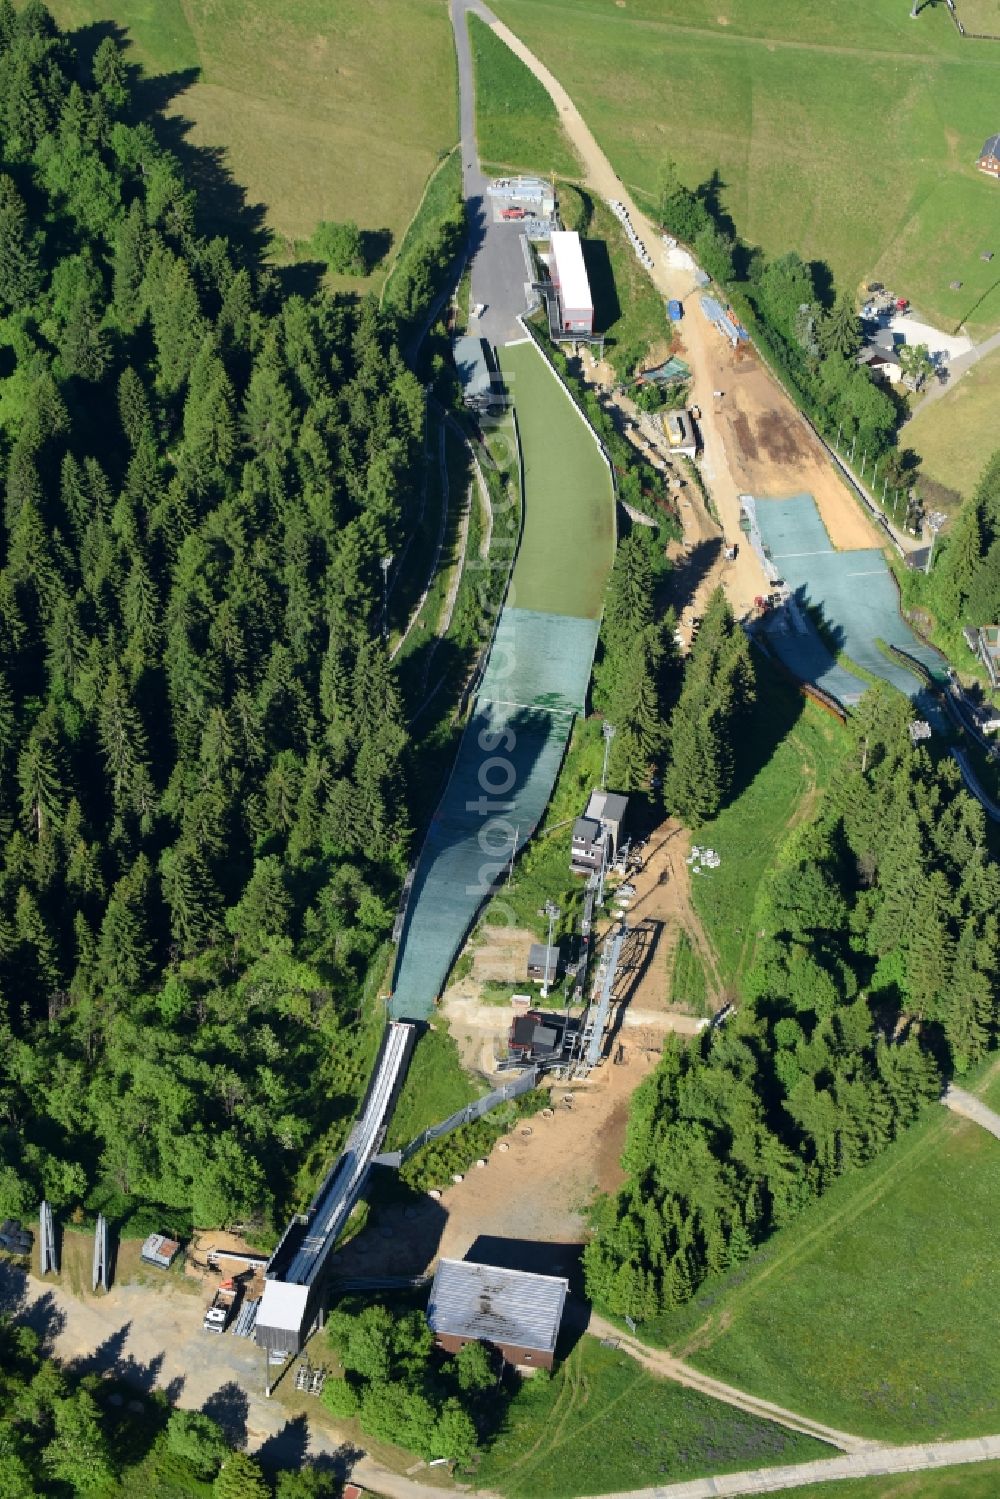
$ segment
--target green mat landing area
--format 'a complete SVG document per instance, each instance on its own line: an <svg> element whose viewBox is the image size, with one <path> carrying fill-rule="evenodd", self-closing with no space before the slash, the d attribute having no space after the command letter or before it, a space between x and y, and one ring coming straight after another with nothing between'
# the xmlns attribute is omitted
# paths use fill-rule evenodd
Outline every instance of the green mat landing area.
<svg viewBox="0 0 1000 1499"><path fill-rule="evenodd" d="M604 588L614 555L614 496L610 473L592 432L538 348L531 341L505 346L498 351L501 370L516 411L524 465L524 527L508 600L518 608L595 619L601 615Z"/></svg>

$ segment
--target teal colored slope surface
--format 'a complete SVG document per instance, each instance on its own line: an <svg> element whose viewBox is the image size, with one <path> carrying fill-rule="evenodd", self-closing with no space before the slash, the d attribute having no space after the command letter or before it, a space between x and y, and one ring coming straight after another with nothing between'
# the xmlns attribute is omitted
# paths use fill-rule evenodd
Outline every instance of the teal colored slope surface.
<svg viewBox="0 0 1000 1499"><path fill-rule="evenodd" d="M562 762L575 714L584 708L598 634L603 592L614 554L614 496L609 472L591 434L537 349L528 343L500 351L517 409L525 471L523 531L507 606L502 610L470 723L462 737L453 771L418 858L398 950L390 1013L396 1018L427 1019L442 991L452 963L480 909L542 817Z"/></svg>
<svg viewBox="0 0 1000 1499"><path fill-rule="evenodd" d="M546 807L560 767L575 714L583 709L598 635L598 621L507 608L503 611L471 720L461 740L451 778L432 821L416 869L400 943L391 1007L394 1018L426 1019L443 988L450 967L479 910L509 866L512 857L531 837Z"/></svg>
<svg viewBox="0 0 1000 1499"><path fill-rule="evenodd" d="M765 547L799 606L819 609L838 649L871 674L888 682L911 697L920 697L921 685L916 675L900 662L892 660L879 648L878 640L898 648L927 668L936 679L947 675L943 658L916 636L901 617L896 588L882 553L875 549L834 551L812 496L804 495L785 500L755 499L756 519ZM810 631L800 631L793 627L769 629L769 640L782 658L803 680L811 680L847 703L857 699L859 680L837 665L833 653Z"/></svg>

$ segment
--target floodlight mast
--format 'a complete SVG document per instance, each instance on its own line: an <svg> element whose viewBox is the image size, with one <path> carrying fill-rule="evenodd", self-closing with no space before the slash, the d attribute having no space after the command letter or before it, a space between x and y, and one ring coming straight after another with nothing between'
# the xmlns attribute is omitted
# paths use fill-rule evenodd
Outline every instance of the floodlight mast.
<svg viewBox="0 0 1000 1499"><path fill-rule="evenodd" d="M552 941L554 924L561 914L560 908L551 900L547 900L544 907L545 913L548 918L548 937L545 957L544 976L541 994L542 999L547 998L555 976L552 970L551 956L552 950Z"/></svg>
<svg viewBox="0 0 1000 1499"><path fill-rule="evenodd" d="M601 783L601 790L606 789L607 773L611 742L615 736L616 730L615 726L608 722L604 722L602 729L604 740L604 752Z"/></svg>

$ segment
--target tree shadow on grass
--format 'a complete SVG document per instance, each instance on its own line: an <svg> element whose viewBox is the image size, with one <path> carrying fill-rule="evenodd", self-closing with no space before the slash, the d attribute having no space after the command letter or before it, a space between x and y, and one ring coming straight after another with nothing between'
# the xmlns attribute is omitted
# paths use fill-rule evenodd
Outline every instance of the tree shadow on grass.
<svg viewBox="0 0 1000 1499"><path fill-rule="evenodd" d="M804 711L804 700L790 673L779 664L758 653L754 653L758 694L748 718L736 736L734 754L735 770L731 790L723 805L723 810L738 799L772 758L778 747L793 729Z"/></svg>

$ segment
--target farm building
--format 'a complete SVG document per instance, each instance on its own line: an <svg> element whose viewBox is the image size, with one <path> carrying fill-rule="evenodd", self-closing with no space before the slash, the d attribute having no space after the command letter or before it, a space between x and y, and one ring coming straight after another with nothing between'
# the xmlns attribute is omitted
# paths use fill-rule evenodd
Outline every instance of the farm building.
<svg viewBox="0 0 1000 1499"><path fill-rule="evenodd" d="M986 140L977 163L978 169L996 178L1000 178L1000 134L994 134Z"/></svg>
<svg viewBox="0 0 1000 1499"><path fill-rule="evenodd" d="M544 944L534 943L530 947L527 965L527 978L537 981L553 981L557 974L560 964L560 951L558 945L548 946Z"/></svg>
<svg viewBox="0 0 1000 1499"><path fill-rule="evenodd" d="M479 413L502 410L504 405L504 395L499 373L495 370L486 340L470 335L456 338L453 351L456 369L462 388L463 402L469 410Z"/></svg>
<svg viewBox="0 0 1000 1499"><path fill-rule="evenodd" d="M512 1270L465 1261L441 1259L434 1278L427 1309L427 1319L439 1347L453 1354L470 1342L479 1341L499 1350L506 1362L524 1370L540 1368L551 1370L568 1287L566 1278Z"/></svg>
<svg viewBox="0 0 1000 1499"><path fill-rule="evenodd" d="M550 243L551 252L549 262L550 277L557 295L559 331L564 334L579 334L588 336L593 333L594 307L579 234L574 231L559 231L552 232Z"/></svg>

